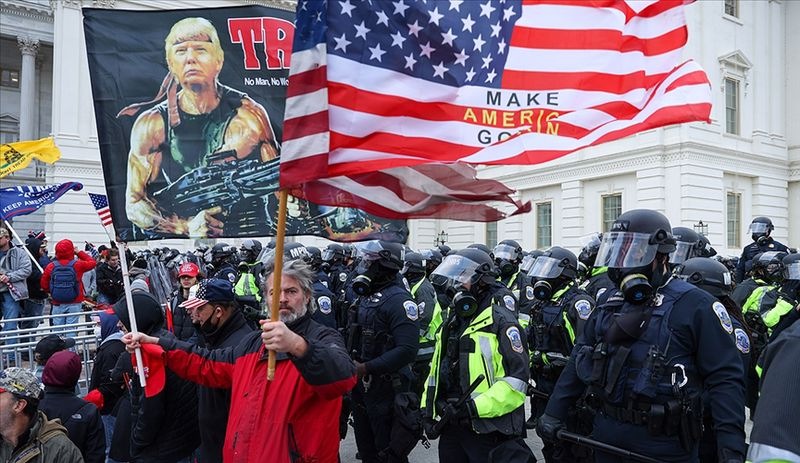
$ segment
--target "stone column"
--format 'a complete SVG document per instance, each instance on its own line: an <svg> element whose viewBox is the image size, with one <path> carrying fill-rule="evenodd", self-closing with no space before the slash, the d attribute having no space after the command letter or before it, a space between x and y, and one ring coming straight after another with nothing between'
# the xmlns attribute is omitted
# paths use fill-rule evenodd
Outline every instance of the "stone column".
<svg viewBox="0 0 800 463"><path fill-rule="evenodd" d="M22 66L20 78L20 131L19 136L20 140L28 140L36 138L37 128L35 122L35 94L36 90L35 65L36 56L39 46L39 40L26 36L17 37L18 43L22 56Z"/></svg>

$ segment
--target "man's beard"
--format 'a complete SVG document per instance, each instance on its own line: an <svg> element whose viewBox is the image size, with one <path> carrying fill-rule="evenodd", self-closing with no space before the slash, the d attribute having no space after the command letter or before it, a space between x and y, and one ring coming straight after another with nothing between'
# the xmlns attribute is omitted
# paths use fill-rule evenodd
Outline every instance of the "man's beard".
<svg viewBox="0 0 800 463"><path fill-rule="evenodd" d="M293 323L303 316L307 313L307 307L304 306L297 310L292 310L291 313L284 315L284 313L279 313L279 317L280 321L287 325Z"/></svg>

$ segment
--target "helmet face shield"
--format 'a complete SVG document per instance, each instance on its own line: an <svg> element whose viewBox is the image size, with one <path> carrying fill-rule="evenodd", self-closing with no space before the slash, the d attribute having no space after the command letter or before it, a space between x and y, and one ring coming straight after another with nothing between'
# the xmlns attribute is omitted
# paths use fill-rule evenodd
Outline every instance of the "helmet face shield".
<svg viewBox="0 0 800 463"><path fill-rule="evenodd" d="M650 235L645 233L625 232L611 232L604 234L602 243L598 252L595 264L596 267L623 268L632 268L645 266L650 264L654 259L657 253L658 245L650 243Z"/></svg>
<svg viewBox="0 0 800 463"><path fill-rule="evenodd" d="M455 283L459 283L463 285L469 286L480 264L466 257L458 255L447 255L440 265L436 268L432 274L448 280Z"/></svg>
<svg viewBox="0 0 800 463"><path fill-rule="evenodd" d="M602 241L600 233L595 232L587 235L582 236L579 240L582 248L590 248L594 247L595 248L599 247Z"/></svg>
<svg viewBox="0 0 800 463"><path fill-rule="evenodd" d="M509 261L513 261L517 260L518 256L518 249L510 245L504 244L499 244L494 248L493 253L495 259L504 259Z"/></svg>
<svg viewBox="0 0 800 463"><path fill-rule="evenodd" d="M321 257L323 261L328 262L333 260L335 255L335 251L328 249L326 249L322 251Z"/></svg>
<svg viewBox="0 0 800 463"><path fill-rule="evenodd" d="M520 265L520 270L525 273L529 273L534 264L538 257L530 255L526 255L523 259Z"/></svg>
<svg viewBox="0 0 800 463"><path fill-rule="evenodd" d="M751 234L765 234L769 231L769 226L767 223L759 222L754 222L750 224L748 232Z"/></svg>
<svg viewBox="0 0 800 463"><path fill-rule="evenodd" d="M786 280L800 280L800 261L792 262L786 266L784 272L784 276Z"/></svg>
<svg viewBox="0 0 800 463"><path fill-rule="evenodd" d="M684 242L679 240L676 244L676 249L669 254L669 263L674 264L679 264L690 258L694 247L695 243Z"/></svg>
<svg viewBox="0 0 800 463"><path fill-rule="evenodd" d="M529 276L544 279L556 278L561 274L563 269L562 260L557 259L545 256L541 256L535 259L535 262L528 273Z"/></svg>
<svg viewBox="0 0 800 463"><path fill-rule="evenodd" d="M355 247L357 251L358 264L356 270L357 272L362 273L368 269L372 263L381 260L387 260L391 258L391 252L387 249L384 248L378 240L373 240L357 244ZM401 248L400 253L400 259L401 265L405 258L405 249Z"/></svg>

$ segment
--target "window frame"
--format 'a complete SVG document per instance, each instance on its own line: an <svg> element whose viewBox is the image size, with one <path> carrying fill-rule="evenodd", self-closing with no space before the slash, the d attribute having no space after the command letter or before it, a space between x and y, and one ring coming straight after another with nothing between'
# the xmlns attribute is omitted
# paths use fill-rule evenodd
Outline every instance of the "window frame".
<svg viewBox="0 0 800 463"><path fill-rule="evenodd" d="M725 76L724 81L725 116L725 134L740 136L741 132L741 81L735 77L729 76ZM729 106L729 100L731 89L734 89L736 93L735 97L734 106ZM729 115L732 111L733 115L733 122ZM731 125L733 125L733 132L731 129Z"/></svg>
<svg viewBox="0 0 800 463"><path fill-rule="evenodd" d="M621 215L622 211L622 192L617 192L601 195L601 204L600 208L601 212L601 229L603 233L610 231L612 225L615 220ZM606 201L612 198L616 198L619 202L617 206L613 206L619 211L613 219L607 220L607 216L606 211L607 206Z"/></svg>
<svg viewBox="0 0 800 463"><path fill-rule="evenodd" d="M19 69L9 68L0 68L0 87L12 89L20 89L21 72ZM8 83L14 83L11 79L11 74L16 73L17 80L16 81L16 85L11 85L7 84L3 77L4 73L9 73L9 78Z"/></svg>
<svg viewBox="0 0 800 463"><path fill-rule="evenodd" d="M545 249L551 247L553 242L553 205L552 201L541 202L536 203L536 210L535 214L536 226L536 249ZM544 216L540 214L546 212L547 224L542 224L542 219Z"/></svg>
<svg viewBox="0 0 800 463"><path fill-rule="evenodd" d="M726 240L726 246L729 248L740 248L742 241L742 193L728 190L726 193L725 206ZM735 211L731 211L731 200L733 197L735 204Z"/></svg>
<svg viewBox="0 0 800 463"><path fill-rule="evenodd" d="M498 237L497 222L486 222L485 228L486 242L486 246L492 250L497 245L498 241Z"/></svg>
<svg viewBox="0 0 800 463"><path fill-rule="evenodd" d="M739 0L723 0L723 13L728 16L739 19L740 9L740 4ZM734 12L730 13L728 12L730 6Z"/></svg>

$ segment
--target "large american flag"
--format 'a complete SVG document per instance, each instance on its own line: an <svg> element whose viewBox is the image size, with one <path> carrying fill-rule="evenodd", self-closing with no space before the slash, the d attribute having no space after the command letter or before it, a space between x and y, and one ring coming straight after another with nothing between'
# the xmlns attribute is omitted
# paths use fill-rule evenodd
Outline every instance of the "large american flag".
<svg viewBox="0 0 800 463"><path fill-rule="evenodd" d="M99 216L101 223L104 228L111 226L113 223L109 207L107 196L102 194L98 194L88 193L91 201Z"/></svg>
<svg viewBox="0 0 800 463"><path fill-rule="evenodd" d="M429 164L460 161L472 164L537 164L577 150L651 128L688 121L708 121L711 107L710 84L700 66L681 57L687 37L683 0L643 1L603 0L586 1L558 0L417 1L330 0L299 2L287 104L280 180L283 187L302 187L307 198L321 203L344 196L401 214L418 209L418 201L397 201L398 192L413 191L420 202L433 201L424 194L459 200L449 187L454 175L420 175L420 166L425 164L438 174L443 166ZM466 183L465 187L479 193L484 185Z"/></svg>

